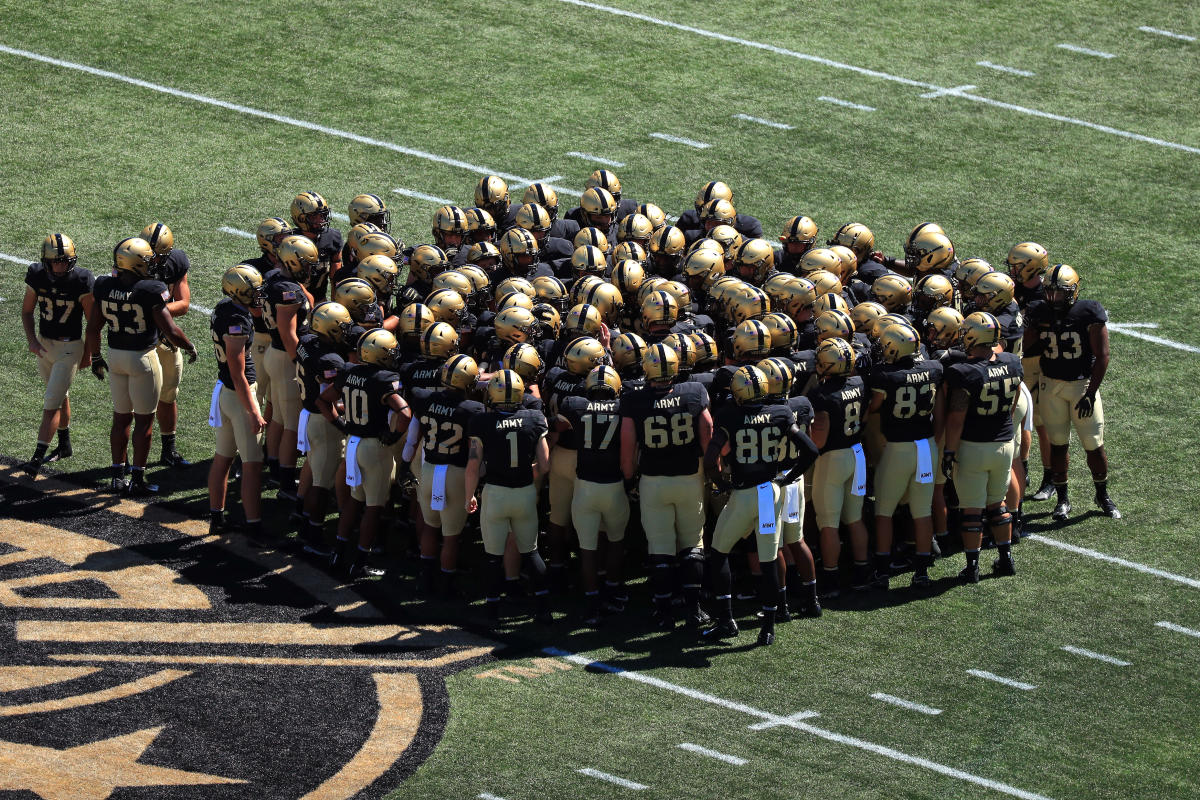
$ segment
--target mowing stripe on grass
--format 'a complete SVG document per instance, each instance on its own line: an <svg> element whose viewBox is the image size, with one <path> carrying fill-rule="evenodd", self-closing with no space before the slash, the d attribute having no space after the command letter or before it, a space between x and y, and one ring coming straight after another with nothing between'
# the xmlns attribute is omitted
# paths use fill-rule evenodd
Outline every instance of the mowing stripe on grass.
<svg viewBox="0 0 1200 800"><path fill-rule="evenodd" d="M578 773L614 784L630 790L646 790L649 786L590 768L577 769Z"/></svg>
<svg viewBox="0 0 1200 800"><path fill-rule="evenodd" d="M1060 43L1055 46L1060 49L1101 58L1108 59L1114 58L1115 54L1105 52L1067 43Z"/></svg>
<svg viewBox="0 0 1200 800"><path fill-rule="evenodd" d="M904 763L925 768L938 773L1026 800L1051 800L1047 796L1028 791L997 781L979 776L920 757L910 755L892 748L837 733L799 721L792 721L738 702L728 700L659 679L589 659L583 656L556 648L543 648L545 654L563 658L573 663L612 674L766 720L783 720L782 724L827 740L877 754Z"/></svg>
<svg viewBox="0 0 1200 800"><path fill-rule="evenodd" d="M642 21L726 42L773 53L900 84L933 91L946 88L932 84L784 48L673 22L621 9L582 0L557 0L565 3ZM1185 145L1130 132L1075 118L1043 111L967 93L957 93L953 96L1037 117L1075 125L1134 140L1193 153L1200 154L1200 148Z"/></svg>
<svg viewBox="0 0 1200 800"><path fill-rule="evenodd" d="M565 155L618 168L626 167L625 163L589 154L576 151L569 151Z"/></svg>
<svg viewBox="0 0 1200 800"><path fill-rule="evenodd" d="M819 96L817 100L830 103L841 106L858 110L867 111L875 111L876 109L872 107L851 102L828 96Z"/></svg>
<svg viewBox="0 0 1200 800"><path fill-rule="evenodd" d="M249 239L257 239L256 234L251 232L238 229L228 226L221 226L216 230L227 234Z"/></svg>
<svg viewBox="0 0 1200 800"><path fill-rule="evenodd" d="M939 715L943 713L943 710L918 703L902 699L889 694L877 692L872 694L871 697L906 709L929 715Z"/></svg>
<svg viewBox="0 0 1200 800"><path fill-rule="evenodd" d="M744 114L740 113L733 115L732 118L755 123L783 130L793 130L794 126Z"/></svg>
<svg viewBox="0 0 1200 800"><path fill-rule="evenodd" d="M1006 66L993 63L989 61L979 61L975 63L980 66L1007 73L1027 77L1033 77L1036 73L1029 71Z"/></svg>
<svg viewBox="0 0 1200 800"><path fill-rule="evenodd" d="M396 194L412 198L427 201L439 205L456 205L454 201L421 192L416 191L403 188L393 188L391 191Z"/></svg>
<svg viewBox="0 0 1200 800"><path fill-rule="evenodd" d="M706 149L712 146L710 144L686 138L663 133L656 132L648 134L650 137L674 143L681 144L698 149Z"/></svg>
<svg viewBox="0 0 1200 800"><path fill-rule="evenodd" d="M1158 328L1156 323L1110 323L1108 326L1111 331L1163 345L1188 352L1200 353L1200 348L1144 333L1132 329L1139 328Z"/></svg>
<svg viewBox="0 0 1200 800"><path fill-rule="evenodd" d="M34 262L30 259L25 259L3 253L0 253L0 259L23 265L28 265Z"/></svg>
<svg viewBox="0 0 1200 800"><path fill-rule="evenodd" d="M691 743L682 743L676 746L681 749L701 755L733 765L740 766L747 764L749 760L710 749Z"/></svg>
<svg viewBox="0 0 1200 800"><path fill-rule="evenodd" d="M1196 41L1197 37L1173 32L1146 26L1139 26L1138 30L1140 31L1177 39L1190 42Z"/></svg>
<svg viewBox="0 0 1200 800"><path fill-rule="evenodd" d="M1124 559L1108 555L1097 551L1062 542L1037 534L1031 534L1024 538L1103 561L1111 563L1138 571L1184 584L1193 588L1200 588L1200 580L1186 577Z"/></svg>
<svg viewBox="0 0 1200 800"><path fill-rule="evenodd" d="M1190 636L1200 638L1200 630L1195 630L1178 625L1168 621L1160 621L1155 623L1156 627L1160 627L1169 630Z"/></svg>
<svg viewBox="0 0 1200 800"><path fill-rule="evenodd" d="M1074 646L1068 645L1059 648L1067 652L1081 656L1097 660L1114 665L1123 667L1132 665L1132 662L1125 661L1117 658Z"/></svg>
<svg viewBox="0 0 1200 800"><path fill-rule="evenodd" d="M967 674L1025 691L1035 690L1038 686L1031 684L1003 677L989 671L973 669L967 669Z"/></svg>

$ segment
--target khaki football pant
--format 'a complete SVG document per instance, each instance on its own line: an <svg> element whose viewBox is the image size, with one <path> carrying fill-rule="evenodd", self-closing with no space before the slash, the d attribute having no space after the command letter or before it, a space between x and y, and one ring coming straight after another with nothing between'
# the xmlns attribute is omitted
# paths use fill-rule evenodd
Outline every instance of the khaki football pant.
<svg viewBox="0 0 1200 800"><path fill-rule="evenodd" d="M899 504L906 499L913 518L918 519L931 516L932 500L935 483L931 480L924 484L917 482L917 444L913 442L894 442L888 441L875 473L875 513L880 516L891 516ZM927 440L931 461L930 465L935 475L940 469L940 459L936 443L932 437Z"/></svg>
<svg viewBox="0 0 1200 800"><path fill-rule="evenodd" d="M154 413L157 407L161 383L161 371L155 347L142 351L109 349L107 359L109 367L109 384L115 412L121 414L149 415Z"/></svg>
<svg viewBox="0 0 1200 800"><path fill-rule="evenodd" d="M727 555L738 541L753 534L760 562L770 562L776 559L781 540L780 528L783 506L783 493L780 487L772 482L770 486L773 494L774 532L769 534L759 533L759 508L757 487L733 490L717 521L712 540L713 549Z"/></svg>
<svg viewBox="0 0 1200 800"><path fill-rule="evenodd" d="M1022 357L1023 381L1033 397L1033 422L1036 428L1043 424L1039 397L1039 389L1041 377L1040 356Z"/></svg>
<svg viewBox="0 0 1200 800"><path fill-rule="evenodd" d="M646 534L649 555L673 556L684 550L702 546L704 518L704 487L702 470L691 475L679 476L642 476L639 485L641 523Z"/></svg>
<svg viewBox="0 0 1200 800"><path fill-rule="evenodd" d="M864 497L852 494L855 463L854 455L850 447L821 453L814 466L812 499L819 528L837 528L841 522L847 524L861 520Z"/></svg>
<svg viewBox="0 0 1200 800"><path fill-rule="evenodd" d="M384 507L388 501L394 473L394 462L390 449L381 443L378 438L362 438L357 448L356 459L362 483L357 487L351 487L351 493L354 500L373 507Z"/></svg>
<svg viewBox="0 0 1200 800"><path fill-rule="evenodd" d="M266 355L265 371L269 377L271 389L272 421L279 423L287 430L294 431L298 429L299 414L301 410L300 389L296 374L296 367L285 350L269 348Z"/></svg>
<svg viewBox="0 0 1200 800"><path fill-rule="evenodd" d="M1013 456L1013 443L1011 439L1003 442L981 442L961 441L957 453L953 473L959 508L983 508L1003 501L1008 489Z"/></svg>
<svg viewBox="0 0 1200 800"><path fill-rule="evenodd" d="M436 465L423 461L420 468L417 494L422 516L426 524L431 527L440 528L443 536L455 536L460 534L464 527L468 515L465 509L465 468L446 465L444 508L439 511L432 508L432 490Z"/></svg>
<svg viewBox="0 0 1200 800"><path fill-rule="evenodd" d="M266 368L266 353L271 347L271 336L267 333L255 332L252 347L252 355L256 369L257 389L257 395L260 405L270 402L271 380Z"/></svg>
<svg viewBox="0 0 1200 800"><path fill-rule="evenodd" d="M483 490L480 505L480 523L485 552L492 556L503 556L509 532L514 534L519 552L530 553L536 551L538 534L537 497L534 485L516 488L486 484Z"/></svg>
<svg viewBox="0 0 1200 800"><path fill-rule="evenodd" d="M557 446L552 449L550 459L549 482L549 523L564 527L570 524L572 512L572 498L576 483L576 468L578 451Z"/></svg>
<svg viewBox="0 0 1200 800"><path fill-rule="evenodd" d="M609 542L623 541L630 514L629 500L624 490L623 482L601 483L577 479L575 485L571 507L571 519L578 537L580 549L595 551L598 547L599 531L603 529Z"/></svg>
<svg viewBox="0 0 1200 800"><path fill-rule="evenodd" d="M157 350L162 376L162 383L160 389L159 402L170 404L176 402L177 396L182 374L184 356L181 350L168 346L164 340L160 340Z"/></svg>
<svg viewBox="0 0 1200 800"><path fill-rule="evenodd" d="M83 339L63 341L38 337L38 340L46 352L37 359L38 372L46 386L44 397L43 409L49 411L60 409L68 395L70 386L77 371L83 350Z"/></svg>
<svg viewBox="0 0 1200 800"><path fill-rule="evenodd" d="M263 462L263 448L254 430L250 415L241 404L236 392L226 386L222 385L218 401L221 420L221 426L215 429L216 437L216 455L231 459L235 455L240 454L244 463ZM251 384L251 392L255 392L255 385Z"/></svg>
<svg viewBox="0 0 1200 800"><path fill-rule="evenodd" d="M320 413L309 413L307 427L308 446L307 461L311 469L313 486L323 489L333 489L338 469L345 454L346 437Z"/></svg>
<svg viewBox="0 0 1200 800"><path fill-rule="evenodd" d="M1068 445L1072 426L1086 451L1095 450L1103 446L1105 425L1102 402L1098 392L1096 396L1092 416L1081 418L1075 408L1076 403L1085 395L1089 380L1062 381L1048 378L1043 375L1039 387L1039 399L1042 421L1045 426L1052 445Z"/></svg>

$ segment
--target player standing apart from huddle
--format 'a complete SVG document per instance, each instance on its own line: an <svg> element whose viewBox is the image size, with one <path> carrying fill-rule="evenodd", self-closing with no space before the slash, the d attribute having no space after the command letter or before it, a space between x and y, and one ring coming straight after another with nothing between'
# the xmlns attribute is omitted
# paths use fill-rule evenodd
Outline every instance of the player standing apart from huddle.
<svg viewBox="0 0 1200 800"><path fill-rule="evenodd" d="M171 296L165 307L173 319L187 314L190 307L190 288L188 280L189 260L185 251L174 246L173 232L163 223L155 222L145 227L139 235L153 248L152 274L167 286ZM183 354L166 339L160 339L157 351L162 375L162 382L156 414L161 438L161 463L167 466L185 467L191 465L176 449L176 430L178 422L177 395L182 376Z"/></svg>

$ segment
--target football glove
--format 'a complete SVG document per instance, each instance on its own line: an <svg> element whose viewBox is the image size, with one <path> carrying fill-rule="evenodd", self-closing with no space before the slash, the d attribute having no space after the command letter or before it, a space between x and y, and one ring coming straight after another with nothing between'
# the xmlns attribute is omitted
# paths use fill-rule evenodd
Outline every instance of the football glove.
<svg viewBox="0 0 1200 800"><path fill-rule="evenodd" d="M624 486L626 494L631 502L639 502L640 497L639 492L639 483L637 477L633 478L624 479Z"/></svg>
<svg viewBox="0 0 1200 800"><path fill-rule="evenodd" d="M195 363L198 357L198 352L194 345L192 345L185 351L187 358L189 364Z"/></svg>
<svg viewBox="0 0 1200 800"><path fill-rule="evenodd" d="M104 381L108 367L107 363L101 355L97 354L92 357L91 370L93 375L99 380Z"/></svg>
<svg viewBox="0 0 1200 800"><path fill-rule="evenodd" d="M951 450L946 450L943 454L941 462L941 469L944 476L949 479L952 475L953 466L956 462L955 451Z"/></svg>
<svg viewBox="0 0 1200 800"><path fill-rule="evenodd" d="M1090 418L1094 410L1095 396L1089 393L1085 393L1080 399L1074 407L1080 418Z"/></svg>
<svg viewBox="0 0 1200 800"><path fill-rule="evenodd" d="M346 433L347 429L347 423L345 417L341 416L335 416L333 419L331 424L341 433Z"/></svg>

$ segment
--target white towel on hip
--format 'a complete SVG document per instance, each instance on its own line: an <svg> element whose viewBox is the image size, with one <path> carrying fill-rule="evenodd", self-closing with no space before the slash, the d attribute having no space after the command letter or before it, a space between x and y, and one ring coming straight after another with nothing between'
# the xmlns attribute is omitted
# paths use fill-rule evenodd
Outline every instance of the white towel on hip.
<svg viewBox="0 0 1200 800"><path fill-rule="evenodd" d="M358 436L350 436L347 441L345 457L346 469L346 484L351 487L358 487L362 485L362 478L359 467L357 463L357 450L362 438Z"/></svg>
<svg viewBox="0 0 1200 800"><path fill-rule="evenodd" d="M208 421L208 425L213 428L218 428L222 426L219 400L221 391L223 387L222 382L218 379L214 386L211 397Z"/></svg>
<svg viewBox="0 0 1200 800"><path fill-rule="evenodd" d="M850 493L855 496L865 496L866 492L866 462L862 444L856 444L851 448L855 459L853 479L853 485Z"/></svg>
<svg viewBox="0 0 1200 800"><path fill-rule="evenodd" d="M920 484L928 484L934 481L931 446L929 439L922 439L914 442L916 449L916 482Z"/></svg>

